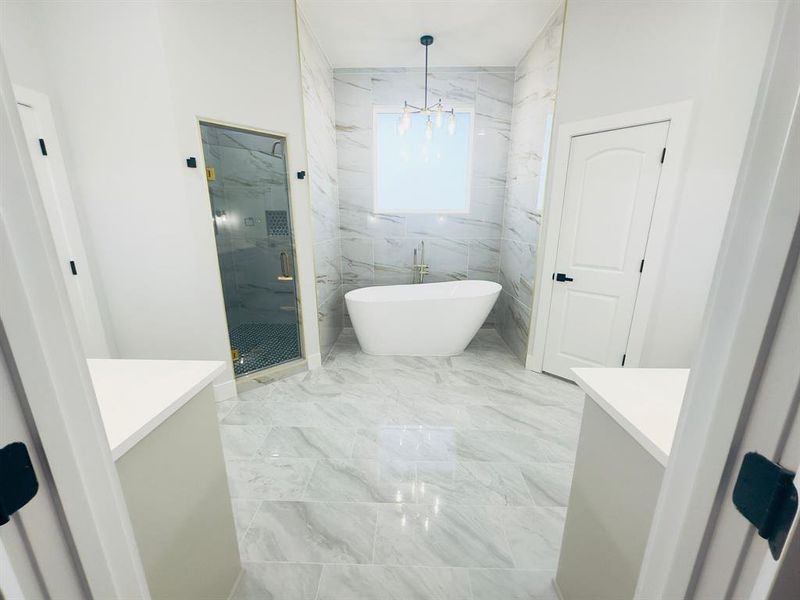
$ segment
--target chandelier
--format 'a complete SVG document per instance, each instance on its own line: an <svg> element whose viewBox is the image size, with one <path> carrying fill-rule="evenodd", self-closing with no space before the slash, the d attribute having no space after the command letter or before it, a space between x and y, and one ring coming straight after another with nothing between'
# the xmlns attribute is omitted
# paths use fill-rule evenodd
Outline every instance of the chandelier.
<svg viewBox="0 0 800 600"><path fill-rule="evenodd" d="M432 139L434 124L436 128L441 128L443 120L443 113L448 113L448 132L451 136L455 132L456 120L454 109L444 110L441 97L435 104L428 105L428 51L434 40L432 35L424 35L420 38L420 42L425 48L425 82L424 105L420 107L404 102L403 112L398 123L398 134L403 135L410 129L413 115L419 114L427 117L425 128L425 136L428 140Z"/></svg>

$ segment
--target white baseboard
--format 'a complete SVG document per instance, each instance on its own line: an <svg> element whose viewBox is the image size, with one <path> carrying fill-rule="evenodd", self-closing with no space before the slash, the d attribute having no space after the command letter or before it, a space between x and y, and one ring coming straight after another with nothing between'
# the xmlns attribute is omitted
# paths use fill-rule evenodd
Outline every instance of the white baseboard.
<svg viewBox="0 0 800 600"><path fill-rule="evenodd" d="M316 353L307 357L307 361L308 369L311 370L319 368L322 366L322 359L320 353Z"/></svg>
<svg viewBox="0 0 800 600"><path fill-rule="evenodd" d="M565 600L565 598L557 583L556 578L554 575L552 582L554 588L557 596L559 600Z"/></svg>
<svg viewBox="0 0 800 600"><path fill-rule="evenodd" d="M237 394L235 380L230 379L228 380L214 383L214 390L215 400L218 402L230 399L235 398Z"/></svg>

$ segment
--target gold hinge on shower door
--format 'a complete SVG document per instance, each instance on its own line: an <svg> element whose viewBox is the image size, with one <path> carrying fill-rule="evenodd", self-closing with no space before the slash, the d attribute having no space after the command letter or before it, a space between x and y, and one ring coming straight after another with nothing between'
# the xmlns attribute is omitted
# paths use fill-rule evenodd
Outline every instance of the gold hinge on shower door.
<svg viewBox="0 0 800 600"><path fill-rule="evenodd" d="M210 181L215 181L216 179L216 175L215 168L213 167L206 167L206 172L207 180Z"/></svg>

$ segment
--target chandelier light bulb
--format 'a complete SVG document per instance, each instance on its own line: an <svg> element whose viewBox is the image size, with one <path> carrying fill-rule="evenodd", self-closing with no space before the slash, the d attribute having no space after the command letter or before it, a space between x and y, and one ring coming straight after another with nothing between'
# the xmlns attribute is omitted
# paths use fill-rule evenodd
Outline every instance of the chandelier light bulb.
<svg viewBox="0 0 800 600"><path fill-rule="evenodd" d="M429 47L433 44L434 40L433 36L427 34L420 37L420 42L425 49L424 93L422 106L413 105L406 101L397 127L397 135L404 135L411 128L412 120L412 115L420 115L426 118L425 136L428 140L432 139L434 122L437 129L443 126L443 113L447 112L451 115L447 126L450 134L454 133L455 127L455 118L454 109L444 110L441 97L436 104L428 104L429 92L429 79L428 56Z"/></svg>
<svg viewBox="0 0 800 600"><path fill-rule="evenodd" d="M451 112L449 117L448 120L448 132L451 136L455 133L456 127L456 120L454 112Z"/></svg>

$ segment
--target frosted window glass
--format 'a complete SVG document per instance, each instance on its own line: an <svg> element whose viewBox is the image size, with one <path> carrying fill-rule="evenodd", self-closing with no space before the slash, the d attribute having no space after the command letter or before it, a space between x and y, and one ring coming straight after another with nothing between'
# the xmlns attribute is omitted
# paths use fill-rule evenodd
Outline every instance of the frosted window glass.
<svg viewBox="0 0 800 600"><path fill-rule="evenodd" d="M411 127L403 136L398 133L397 127L400 116L400 112L375 112L375 141L376 145L375 208L378 213L405 213L409 212L438 213L463 213L469 210L470 173L472 130L472 112L456 112L456 129L452 135L448 133L447 122L448 116L443 115L441 129L434 126L432 140L427 140L425 136L426 117L422 115L412 115Z"/></svg>

